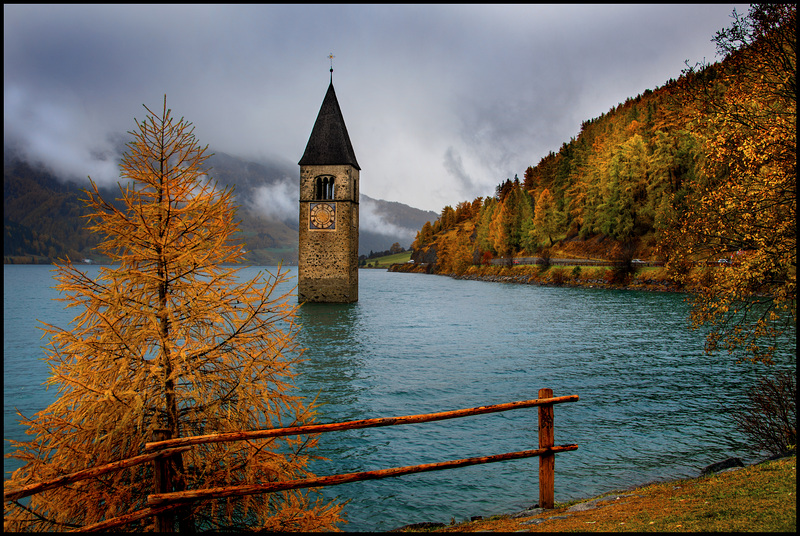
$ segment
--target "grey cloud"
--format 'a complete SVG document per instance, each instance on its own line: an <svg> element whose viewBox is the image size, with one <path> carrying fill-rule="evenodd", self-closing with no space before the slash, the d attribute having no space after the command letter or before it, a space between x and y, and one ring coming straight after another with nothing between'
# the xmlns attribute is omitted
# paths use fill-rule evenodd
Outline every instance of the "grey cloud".
<svg viewBox="0 0 800 536"><path fill-rule="evenodd" d="M252 195L245 203L245 207L268 219L284 221L293 219L297 217L298 187L294 180L287 178L281 181L277 181L270 184L254 188Z"/></svg>
<svg viewBox="0 0 800 536"><path fill-rule="evenodd" d="M465 169L463 159L458 150L454 147L450 145L445 152L443 159L443 165L449 176L455 179L456 185L454 193L458 194L464 199L471 199L482 194L478 193L481 188Z"/></svg>
<svg viewBox="0 0 800 536"><path fill-rule="evenodd" d="M29 155L33 161L63 175L68 179L85 179L88 175L99 184L108 185L116 182L119 174L115 148L110 138L102 133L102 129L94 128L80 115L80 105L51 101L34 102L22 89L6 86L4 94L4 138L12 140L20 151Z"/></svg>
<svg viewBox="0 0 800 536"><path fill-rule="evenodd" d="M134 129L133 117L143 118L142 104L158 107L165 93L175 114L194 123L198 139L212 149L255 159L283 158L296 162L301 155L329 80L327 54L334 53L334 84L362 170L362 190L372 196L438 212L469 197L492 194L497 183L520 173L579 132L581 121L598 116L625 99L679 76L684 60L713 59L712 34L728 24L733 5L263 5L30 5L4 5L4 133L7 139L21 139L33 157L74 176L116 177L113 167L93 155L109 153L109 137Z"/></svg>
<svg viewBox="0 0 800 536"><path fill-rule="evenodd" d="M388 222L381 213L373 200L362 197L359 206L359 224L360 228L375 233L395 237L403 237L405 241L410 243L415 238L417 230L410 229Z"/></svg>

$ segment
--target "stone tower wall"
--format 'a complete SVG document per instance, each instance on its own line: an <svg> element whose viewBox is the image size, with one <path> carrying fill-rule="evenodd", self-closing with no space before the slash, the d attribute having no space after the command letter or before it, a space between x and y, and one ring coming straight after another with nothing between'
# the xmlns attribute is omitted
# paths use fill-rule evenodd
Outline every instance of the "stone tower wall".
<svg viewBox="0 0 800 536"><path fill-rule="evenodd" d="M353 302L358 300L358 278L359 170L349 165L310 165L301 167L300 194L298 284L298 299L302 302ZM329 175L336 177L335 199L324 201L336 205L335 230L309 229L310 204L322 201L314 199L316 176Z"/></svg>

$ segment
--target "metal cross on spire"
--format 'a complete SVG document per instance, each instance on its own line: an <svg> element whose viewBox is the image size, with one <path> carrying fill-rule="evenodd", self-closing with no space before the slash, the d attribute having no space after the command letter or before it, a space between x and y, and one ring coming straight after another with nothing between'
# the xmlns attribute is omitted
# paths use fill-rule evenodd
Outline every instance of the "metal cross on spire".
<svg viewBox="0 0 800 536"><path fill-rule="evenodd" d="M331 80L331 84L332 82L332 76L333 70L332 61L335 56L331 53L328 57L330 61L330 66Z"/></svg>

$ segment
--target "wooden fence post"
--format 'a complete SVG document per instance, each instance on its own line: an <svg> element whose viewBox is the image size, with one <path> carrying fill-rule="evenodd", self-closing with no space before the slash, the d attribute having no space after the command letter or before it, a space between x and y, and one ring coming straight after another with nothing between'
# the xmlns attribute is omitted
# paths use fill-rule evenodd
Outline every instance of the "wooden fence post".
<svg viewBox="0 0 800 536"><path fill-rule="evenodd" d="M551 453L539 455L539 504L540 508L550 509L554 508L554 467L555 455ZM539 406L539 421L538 425L539 435L539 449L552 448L554 445L553 412L553 404ZM539 390L538 395L538 399L553 398L553 389L544 388Z"/></svg>
<svg viewBox="0 0 800 536"><path fill-rule="evenodd" d="M167 493L173 491L170 464L170 458L163 456L153 459L154 469L154 487L156 493ZM174 532L174 513L171 511L166 511L155 515L155 532ZM153 431L153 441L160 441L172 438L170 430L164 429L157 429Z"/></svg>

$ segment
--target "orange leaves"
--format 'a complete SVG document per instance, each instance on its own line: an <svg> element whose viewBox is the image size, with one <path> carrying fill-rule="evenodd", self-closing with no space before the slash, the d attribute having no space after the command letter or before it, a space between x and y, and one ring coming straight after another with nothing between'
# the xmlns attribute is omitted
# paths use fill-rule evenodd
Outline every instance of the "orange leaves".
<svg viewBox="0 0 800 536"><path fill-rule="evenodd" d="M715 70L701 107L706 113L699 117L698 127L704 136L706 186L687 197L676 219L676 228L671 231L673 266L705 259L730 259L724 269L714 268L708 276L700 279L692 313L692 325L711 327L706 350L723 347L731 352L743 350L754 360L770 361L774 346L759 344L761 338L773 338L787 328L796 325L796 98L794 89L787 91L784 72L775 68L776 50L794 72L796 49L786 46L783 37L793 33L794 7L785 12L784 28L757 36L744 36L748 46L732 55L723 67ZM753 6L751 16L762 10L773 10L768 6ZM737 19L736 24L747 30L749 22ZM729 42L717 42L722 46L735 50ZM717 39L732 35L723 30ZM688 282L688 271L679 277Z"/></svg>

